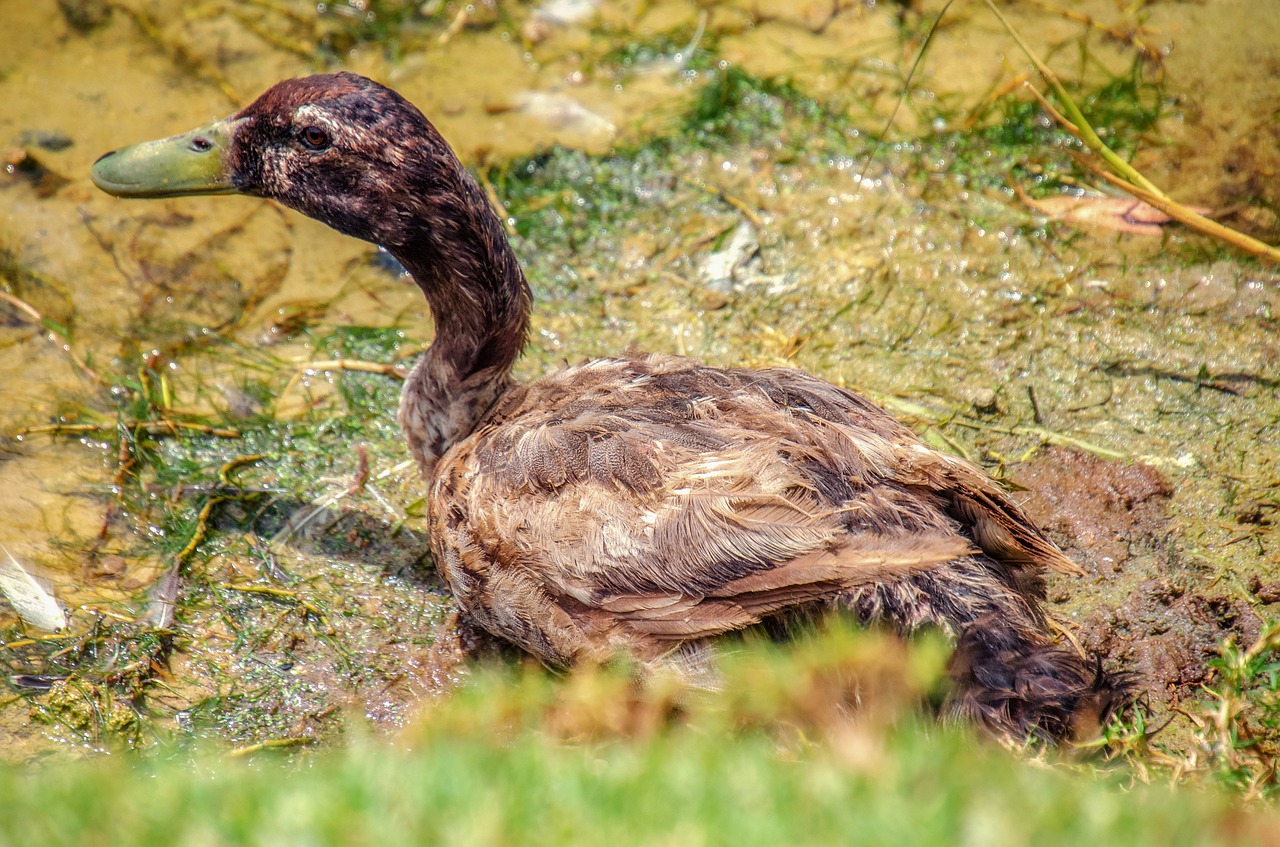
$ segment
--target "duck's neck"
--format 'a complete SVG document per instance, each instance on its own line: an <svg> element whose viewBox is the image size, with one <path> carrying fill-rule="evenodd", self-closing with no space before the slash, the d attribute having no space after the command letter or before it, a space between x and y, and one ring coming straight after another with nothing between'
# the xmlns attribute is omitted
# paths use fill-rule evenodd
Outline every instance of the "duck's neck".
<svg viewBox="0 0 1280 847"><path fill-rule="evenodd" d="M428 300L435 327L435 338L409 375L403 388L398 417L404 435L425 476L430 477L438 459L457 441L469 435L487 409L511 384L510 370L525 344L531 306L531 292L498 218L476 182L464 173L452 192L426 210L411 239L390 249L418 283Z"/></svg>

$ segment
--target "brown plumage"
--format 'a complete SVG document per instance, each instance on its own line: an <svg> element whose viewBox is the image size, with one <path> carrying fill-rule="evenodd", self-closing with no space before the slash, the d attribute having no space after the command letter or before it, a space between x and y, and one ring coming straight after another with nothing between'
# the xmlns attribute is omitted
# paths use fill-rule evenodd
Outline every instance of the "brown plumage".
<svg viewBox="0 0 1280 847"><path fill-rule="evenodd" d="M431 488L430 547L458 602L479 624L557 668L605 660L621 649L651 661L687 644L755 624L782 611L842 606L906 632L933 624L957 636L952 709L1001 735L1068 736L1081 714L1102 712L1110 701L1106 681L1075 654L1052 643L1041 606L1045 570L1076 571L997 484L969 463L925 447L910 431L863 397L796 370L717 369L667 354L636 355L590 361L525 385L513 385L509 371L525 342L531 295L517 261L483 193L430 123L397 93L350 73L281 82L210 135L180 136L199 148L226 134L221 188L273 198L349 234L384 245L409 269L430 302L437 335L405 384L398 420ZM94 173L101 186L132 197L109 172L122 152L105 156Z"/></svg>

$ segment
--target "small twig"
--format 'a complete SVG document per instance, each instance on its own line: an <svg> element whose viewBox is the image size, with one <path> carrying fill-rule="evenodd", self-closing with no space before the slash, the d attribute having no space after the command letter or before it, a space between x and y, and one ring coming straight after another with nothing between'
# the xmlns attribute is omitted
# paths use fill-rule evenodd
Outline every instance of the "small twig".
<svg viewBox="0 0 1280 847"><path fill-rule="evenodd" d="M711 186L688 177L681 177L682 181L691 186L714 196L720 199L739 211L754 226L759 229L764 227L764 223L760 215L743 201L719 187Z"/></svg>
<svg viewBox="0 0 1280 847"><path fill-rule="evenodd" d="M465 27L467 20L473 13L474 7L469 4L463 4L445 31L438 37L437 42L440 46L446 44Z"/></svg>
<svg viewBox="0 0 1280 847"><path fill-rule="evenodd" d="M1 289L0 290L0 298L29 316L33 321L43 324L44 320L43 316L32 306L24 300Z"/></svg>
<svg viewBox="0 0 1280 847"><path fill-rule="evenodd" d="M1212 220L1161 194L1148 192L1116 176L1097 169L1096 174L1182 223L1210 236L1229 243L1250 254L1280 264L1280 249Z"/></svg>
<svg viewBox="0 0 1280 847"><path fill-rule="evenodd" d="M1062 622L1050 616L1047 620L1049 627L1063 637L1067 642L1071 644L1078 656L1083 660L1089 661L1089 654L1080 643L1070 628Z"/></svg>
<svg viewBox="0 0 1280 847"><path fill-rule="evenodd" d="M1080 438L1040 427L1022 426L999 426L959 416L939 416L922 404L891 396L875 396L880 405L934 424L945 419L948 423L963 427L1014 436L1035 438L1041 443L1075 448L1108 459L1128 459L1133 457L1124 453L1097 445ZM1158 464L1176 464L1175 460L1144 456L1142 460Z"/></svg>
<svg viewBox="0 0 1280 847"><path fill-rule="evenodd" d="M1117 41L1132 46L1158 68L1162 65L1162 58L1159 53L1143 40L1140 34L1141 28L1137 27L1128 30L1106 24L1087 14L1069 9L1064 9L1052 6L1039 0L1024 0L1030 4L1048 13L1058 15L1065 19L1079 23L1096 30Z"/></svg>
<svg viewBox="0 0 1280 847"><path fill-rule="evenodd" d="M1026 392L1033 414L1033 419L1037 425L1042 425L1043 421L1034 389L1029 383L1026 387Z"/></svg>
<svg viewBox="0 0 1280 847"><path fill-rule="evenodd" d="M100 376L81 358L75 354L68 339L51 325L41 313L26 301L4 290L0 290L0 298L28 316L37 323L50 335L57 339L58 345L63 351L80 370L95 383L101 383Z"/></svg>
<svg viewBox="0 0 1280 847"><path fill-rule="evenodd" d="M124 485L131 472L137 464L137 458L130 439L120 437L118 441L117 460L117 468L112 477L112 484L119 497L123 497ZM101 533L104 539L108 528L105 522Z"/></svg>
<svg viewBox="0 0 1280 847"><path fill-rule="evenodd" d="M1228 374L1220 377L1209 374L1190 376L1152 366L1131 366L1119 361L1094 367L1102 373L1124 377L1153 377L1157 379L1164 379L1205 389L1216 391L1233 396L1242 397L1246 394L1245 390L1228 383L1232 378L1246 383L1259 382L1264 385L1274 382L1268 379L1256 380L1249 379L1249 375Z"/></svg>
<svg viewBox="0 0 1280 847"><path fill-rule="evenodd" d="M402 380L407 377L408 369L401 365L350 359L333 359L299 363L296 367L301 372L311 371L315 372L329 370L345 370L375 373Z"/></svg>
<svg viewBox="0 0 1280 847"><path fill-rule="evenodd" d="M351 484L348 489L348 494L354 494L363 490L369 478L370 472L367 446L363 444L357 444L356 448L358 459L358 468Z"/></svg>
<svg viewBox="0 0 1280 847"><path fill-rule="evenodd" d="M326 618L323 612L311 602L299 596L292 590L270 586L248 585L229 583L220 583L213 586L219 589L251 594L256 594L282 600L287 600L294 603L319 621L321 625L328 626Z"/></svg>
<svg viewBox="0 0 1280 847"><path fill-rule="evenodd" d="M971 109L963 124L966 129L972 129L984 120L990 109L998 100L1024 84L1030 76L1026 73L1020 73L1011 79L992 86L979 102Z"/></svg>
<svg viewBox="0 0 1280 847"><path fill-rule="evenodd" d="M1106 161L1110 166L1127 179L1149 191L1163 196L1159 189L1116 153L1108 148L1096 133L1056 75L1031 49L997 8L991 0L985 0L987 6L1001 23L1058 97L1067 115L1077 128L1080 140L1090 149Z"/></svg>
<svg viewBox="0 0 1280 847"><path fill-rule="evenodd" d="M259 461L267 456L264 454L249 454L236 457L226 462L220 467L217 475L220 482L226 486L234 486L235 484L230 478L231 472L244 466Z"/></svg>
<svg viewBox="0 0 1280 847"><path fill-rule="evenodd" d="M213 586L218 589L238 592L264 595L279 599L298 600L297 594L293 590L270 586L248 585L243 585L231 583L218 583Z"/></svg>
<svg viewBox="0 0 1280 847"><path fill-rule="evenodd" d="M198 515L196 526L191 537L186 545L175 555L175 560L179 567L190 557L207 536L209 519L215 506L220 503L234 498L221 495L216 495L208 498Z"/></svg>
<svg viewBox="0 0 1280 847"><path fill-rule="evenodd" d="M215 506L225 501L242 499L236 495L215 494L208 498L198 514L196 526L191 538L175 557L175 562L180 567L190 555L194 552L207 536L209 519ZM226 486L234 485L229 478L230 471L263 457L259 453L234 458L221 466L218 473L219 480Z"/></svg>
<svg viewBox="0 0 1280 847"><path fill-rule="evenodd" d="M176 434L178 430L187 430L209 435L228 438L239 438L242 434L236 429L212 427L208 425L167 420L143 422L139 421L122 424L136 433L144 432L151 435ZM121 425L113 423L101 424L55 424L41 425L23 428L14 433L18 436L37 434L80 434L102 432L115 429Z"/></svg>
<svg viewBox="0 0 1280 847"><path fill-rule="evenodd" d="M1022 86L1029 90L1045 111L1061 126L1078 139L1080 138L1080 132L1077 126L1060 113L1050 102L1037 87L1024 77Z"/></svg>
<svg viewBox="0 0 1280 847"><path fill-rule="evenodd" d="M273 739L228 751L227 755L233 757L243 757L270 749L289 749L313 744L317 742L316 738L309 736L298 736L289 738Z"/></svg>

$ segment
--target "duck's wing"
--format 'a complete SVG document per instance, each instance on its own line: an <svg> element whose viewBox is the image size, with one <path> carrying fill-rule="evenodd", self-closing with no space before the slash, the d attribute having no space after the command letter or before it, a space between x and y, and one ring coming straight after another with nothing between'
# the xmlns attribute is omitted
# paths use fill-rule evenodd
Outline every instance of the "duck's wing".
<svg viewBox="0 0 1280 847"><path fill-rule="evenodd" d="M761 372L761 380L782 388L771 389L770 396L793 409L799 409L828 429L822 441L836 454L845 453L844 465L860 471L873 461L872 474L887 484L904 486L907 490L940 502L947 515L957 522L959 529L990 558L1013 567L1039 571L1045 567L1076 576L1082 572L1025 514L1021 508L995 480L965 460L927 447L906 427L860 395L798 371L778 369Z"/></svg>
<svg viewBox="0 0 1280 847"><path fill-rule="evenodd" d="M985 554L1000 562L1036 571L1047 567L1069 575L1081 575L1083 570L1050 541L996 482L963 460L917 445L912 445L905 449L899 477L904 484L931 492L946 502L946 512L961 525Z"/></svg>
<svg viewBox="0 0 1280 847"><path fill-rule="evenodd" d="M643 655L657 655L682 642L743 628L783 609L816 601L862 586L902 580L978 551L966 538L943 529L915 533L849 532L843 506L823 501L804 474L777 458L779 447L770 440L717 452L695 452L657 436L643 424L590 443L588 461L562 464L543 453L542 442L576 441L576 436L527 428L518 438L520 459L507 458L510 472L538 467L537 473L509 476L446 457L439 470L432 524L433 548L457 599L487 627L555 665L568 665L588 654L602 659L620 646ZM555 429L572 431L577 425L560 423ZM594 469L572 476L575 467Z"/></svg>

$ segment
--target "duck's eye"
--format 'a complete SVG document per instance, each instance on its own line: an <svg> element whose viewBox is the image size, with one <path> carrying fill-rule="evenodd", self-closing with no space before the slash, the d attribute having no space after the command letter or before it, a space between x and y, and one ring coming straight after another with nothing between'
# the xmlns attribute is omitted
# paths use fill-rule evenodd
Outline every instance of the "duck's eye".
<svg viewBox="0 0 1280 847"><path fill-rule="evenodd" d="M300 134L300 138L304 146L313 151L319 151L327 148L330 144L330 139L328 134L323 130L314 126L308 126L303 129Z"/></svg>

